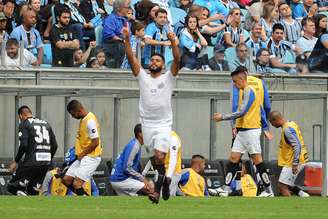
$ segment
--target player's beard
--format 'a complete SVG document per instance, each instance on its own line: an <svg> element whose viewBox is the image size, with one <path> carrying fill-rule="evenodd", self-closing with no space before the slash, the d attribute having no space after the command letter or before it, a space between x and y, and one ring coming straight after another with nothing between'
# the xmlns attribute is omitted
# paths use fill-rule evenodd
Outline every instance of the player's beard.
<svg viewBox="0 0 328 219"><path fill-rule="evenodd" d="M162 71L162 67L152 66L150 66L149 69L150 72L154 74L159 73Z"/></svg>

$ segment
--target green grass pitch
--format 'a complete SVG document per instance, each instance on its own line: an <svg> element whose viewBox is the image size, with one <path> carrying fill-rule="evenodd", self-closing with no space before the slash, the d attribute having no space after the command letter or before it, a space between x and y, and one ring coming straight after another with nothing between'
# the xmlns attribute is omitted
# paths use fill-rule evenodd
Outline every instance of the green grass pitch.
<svg viewBox="0 0 328 219"><path fill-rule="evenodd" d="M181 197L173 198L168 201L162 201L157 205L151 204L146 197L99 197L95 198L89 197L24 197L0 196L0 218L3 219L40 219L48 219L52 218L65 219L121 219L130 218L128 219L140 218L144 219L151 218L155 219L160 218L175 218L179 219L186 218L192 218L205 219L210 218L239 219L255 219L259 218L264 219L270 218L281 219L299 219L303 218L328 219L328 202L327 198L316 197L308 198L248 198L234 197L222 198L214 197L201 199Z"/></svg>

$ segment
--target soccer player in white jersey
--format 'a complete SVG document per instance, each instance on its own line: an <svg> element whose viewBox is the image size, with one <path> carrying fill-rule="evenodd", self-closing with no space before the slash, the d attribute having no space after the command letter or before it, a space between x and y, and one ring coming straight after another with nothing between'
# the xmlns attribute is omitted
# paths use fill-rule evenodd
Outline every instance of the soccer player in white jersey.
<svg viewBox="0 0 328 219"><path fill-rule="evenodd" d="M173 32L170 32L166 35L171 42L173 57L174 58L169 71L163 73L165 66L165 62L164 57L159 54L152 54L149 66L149 75L141 66L141 65L137 59L133 54L130 44L130 32L127 24L122 31L124 39L126 55L131 67L133 75L137 78L140 90L139 111L140 121L142 125L144 140L144 145L163 153L167 153L169 149L171 139L172 121L173 123L172 113L171 98L176 75L178 75L180 59L179 46L179 40ZM159 175L159 179L155 184L155 188L161 188L161 186L156 186L156 183L163 184L165 173L165 168L160 168ZM157 204L159 197L148 197ZM160 153L155 153L155 159ZM164 165L163 163L159 162L158 165ZM159 194L160 190L155 192Z"/></svg>

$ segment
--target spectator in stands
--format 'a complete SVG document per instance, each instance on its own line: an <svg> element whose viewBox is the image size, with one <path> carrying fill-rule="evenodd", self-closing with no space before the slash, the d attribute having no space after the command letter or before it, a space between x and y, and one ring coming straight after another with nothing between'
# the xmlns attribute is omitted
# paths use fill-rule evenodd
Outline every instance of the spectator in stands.
<svg viewBox="0 0 328 219"><path fill-rule="evenodd" d="M86 20L86 24L87 23L91 22L93 27L94 28L96 28L98 26L102 25L102 18L105 14L106 12L101 8L100 7L97 1L98 0L82 0L80 5L79 6L80 11L82 15Z"/></svg>
<svg viewBox="0 0 328 219"><path fill-rule="evenodd" d="M50 35L50 39L52 48L52 58L53 56L52 65L55 67L73 67L74 62L73 61L73 54L74 50L79 49L80 45L77 35L70 25L69 25L71 13L69 9L63 6L58 9L57 15L58 23L53 25Z"/></svg>
<svg viewBox="0 0 328 219"><path fill-rule="evenodd" d="M152 6L151 9L150 9L147 21L147 25L151 23L152 22L154 22L156 17L156 13L160 8L158 4L153 4L153 8Z"/></svg>
<svg viewBox="0 0 328 219"><path fill-rule="evenodd" d="M95 36L94 27L91 21L86 20L86 19L82 14L79 9L79 1L75 1L75 3L72 2L74 1L68 0L64 0L64 4L68 7L71 12L71 27L76 33L77 39L79 40L81 49L84 51L86 47L85 44L84 39L91 41L95 39Z"/></svg>
<svg viewBox="0 0 328 219"><path fill-rule="evenodd" d="M186 25L179 38L180 42L180 47L182 51L181 64L181 68L188 70L196 70L201 69L207 71L211 70L208 65L207 45L207 41L202 35L199 30L198 19L197 17L188 15L186 18L185 25Z"/></svg>
<svg viewBox="0 0 328 219"><path fill-rule="evenodd" d="M96 57L91 57L88 61L86 65L87 68L92 68L99 69L100 67L98 61Z"/></svg>
<svg viewBox="0 0 328 219"><path fill-rule="evenodd" d="M207 18L206 20L200 20L201 16L200 15L202 12L204 7L203 7L196 5L192 5L189 10L189 11L188 15L193 16L197 16L199 19L199 26L201 27L211 21L211 18ZM177 23L173 25L174 27L174 32L178 38L180 35L180 34L185 27L185 18L181 18Z"/></svg>
<svg viewBox="0 0 328 219"><path fill-rule="evenodd" d="M229 11L235 8L240 8L237 2L232 0L222 0L221 2L226 9L227 9L227 13L229 13Z"/></svg>
<svg viewBox="0 0 328 219"><path fill-rule="evenodd" d="M143 23L137 21L133 23L131 27L131 32L132 34L130 40L131 47L134 54L138 59L139 60L141 60L141 51L145 44L144 45L143 39L145 34L144 30L145 30ZM126 55L125 56L123 62L121 66L122 69L129 69L131 68Z"/></svg>
<svg viewBox="0 0 328 219"><path fill-rule="evenodd" d="M7 19L3 12L0 12L0 50L1 52L2 44L2 43L8 40L9 36L6 30Z"/></svg>
<svg viewBox="0 0 328 219"><path fill-rule="evenodd" d="M127 16L126 16L128 21L130 24L134 22L135 20L133 9L130 7L129 7L127 12Z"/></svg>
<svg viewBox="0 0 328 219"><path fill-rule="evenodd" d="M216 16L209 17L209 11L206 7L202 7L202 9L201 13L197 15L197 16L199 20L199 29L203 36L206 40L208 44L208 45L212 45L212 39L210 38L217 36L218 33L223 30L226 26L225 24L220 24L214 21L216 21L220 19L224 19L224 17L219 14L214 15Z"/></svg>
<svg viewBox="0 0 328 219"><path fill-rule="evenodd" d="M95 41L91 41L88 48L84 53L81 48L74 51L73 55L74 59L74 63L73 66L76 67L82 67L82 68L86 67L86 63L89 57L92 50L93 49L96 47L96 43Z"/></svg>
<svg viewBox="0 0 328 219"><path fill-rule="evenodd" d="M308 65L308 58L306 57L310 56L306 54L310 52L308 52L297 56L296 59L296 70L298 74L306 74L310 73Z"/></svg>
<svg viewBox="0 0 328 219"><path fill-rule="evenodd" d="M98 61L99 67L101 69L107 69L106 63L106 59L104 50L102 48L98 48L96 51L96 57Z"/></svg>
<svg viewBox="0 0 328 219"><path fill-rule="evenodd" d="M265 4L269 3L271 1L269 0L261 0L259 1L252 1L248 9L248 13L250 17L248 20L253 21L261 22L260 21L260 19L262 15L264 12L264 8ZM249 26L250 28L252 27L250 26ZM272 4L274 5L273 2Z"/></svg>
<svg viewBox="0 0 328 219"><path fill-rule="evenodd" d="M315 18L315 26L316 32L315 37L319 38L322 34L326 32L327 28L327 16L323 14L318 14Z"/></svg>
<svg viewBox="0 0 328 219"><path fill-rule="evenodd" d="M183 10L187 13L188 13L190 8L192 5L192 1L188 0L180 0L180 2L179 0L180 4L179 8Z"/></svg>
<svg viewBox="0 0 328 219"><path fill-rule="evenodd" d="M167 37L167 33L169 32L168 26L167 13L164 9L159 9L156 13L156 15L155 22L150 23L145 29L145 43L144 56L142 62L144 68L148 68L149 63L150 61L150 57L155 53L162 54L165 58L165 47L167 47L171 46L171 42L169 41Z"/></svg>
<svg viewBox="0 0 328 219"><path fill-rule="evenodd" d="M214 47L214 56L209 60L209 64L210 68L214 71L229 71L228 61L224 60L224 56L225 48L221 46L216 46L218 47Z"/></svg>
<svg viewBox="0 0 328 219"><path fill-rule="evenodd" d="M126 16L128 11L129 5L128 7L129 1L127 0L115 0L113 4L113 12L103 20L103 46L105 51L106 57L107 66L110 68L119 68L121 65L125 54L124 45L122 37L122 29L124 25L127 21Z"/></svg>
<svg viewBox="0 0 328 219"><path fill-rule="evenodd" d="M38 65L42 64L43 54L43 44L41 36L38 30L35 29L34 26L36 23L36 13L33 9L29 9L24 12L23 17L23 24L15 28L10 35L10 38L13 38L24 43L24 48L27 49L36 56L37 56L38 61Z"/></svg>
<svg viewBox="0 0 328 219"><path fill-rule="evenodd" d="M312 17L317 13L318 9L318 7L316 3L315 5L313 0L303 0L305 1L297 0L293 0L292 4L291 5L292 12L292 16L295 20L300 21L305 17Z"/></svg>
<svg viewBox="0 0 328 219"><path fill-rule="evenodd" d="M286 36L286 41L291 42L289 43L295 44L297 40L301 37L302 28L300 22L297 21L292 18L292 12L290 6L285 2L281 2L278 7L281 18L280 23L283 25Z"/></svg>
<svg viewBox="0 0 328 219"><path fill-rule="evenodd" d="M16 22L14 14L15 6L14 0L6 0L4 5L3 12L5 15L7 19L7 24L6 29L8 33L11 33L12 31L16 26Z"/></svg>
<svg viewBox="0 0 328 219"><path fill-rule="evenodd" d="M157 4L155 4L149 0L140 0L142 1L138 2L134 5L136 14L135 15L136 19L144 23L144 25L148 25L150 23L154 21L156 11L160 8L159 7Z"/></svg>
<svg viewBox="0 0 328 219"><path fill-rule="evenodd" d="M40 0L31 0L26 4L22 5L19 14L19 23L22 24L23 22L23 14L27 12L25 11L31 10L31 9L35 11L36 15L36 23L34 27L41 33L42 24L41 23L41 19L42 19L40 14L41 4Z"/></svg>
<svg viewBox="0 0 328 219"><path fill-rule="evenodd" d="M210 16L214 16L216 14L223 14L225 18L227 18L229 14L229 9L226 8L221 2L222 1L208 0L194 0L193 4L196 5L208 8L210 12Z"/></svg>
<svg viewBox="0 0 328 219"><path fill-rule="evenodd" d="M284 27L281 23L277 23L273 25L273 32L271 38L268 40L267 44L267 48L271 54L270 58L270 62L272 66L272 67L277 68L283 69L288 71L296 67L296 64L284 63L283 62L283 58L288 50L291 54L296 48L291 43L284 40Z"/></svg>
<svg viewBox="0 0 328 219"><path fill-rule="evenodd" d="M261 73L261 74L265 73L269 73L272 72L272 68L270 66L270 54L269 50L265 48L260 48L262 49L259 49L256 55L256 61L255 63L256 73Z"/></svg>
<svg viewBox="0 0 328 219"><path fill-rule="evenodd" d="M234 71L237 67L242 66L246 67L251 73L255 72L255 68L254 64L249 55L249 51L245 43L241 43L237 45L235 49L236 49L236 59L232 60L229 60L228 65L229 63L229 71Z"/></svg>
<svg viewBox="0 0 328 219"><path fill-rule="evenodd" d="M318 11L320 12L324 12L328 11L328 1L324 0L317 0L316 2L318 5Z"/></svg>
<svg viewBox="0 0 328 219"><path fill-rule="evenodd" d="M226 22L227 24L225 25L227 25L224 31L223 38L225 48L226 47L236 47L237 44L245 42L244 41L243 29L240 27L241 21L241 11L239 8L235 8L230 11L229 16Z"/></svg>
<svg viewBox="0 0 328 219"><path fill-rule="evenodd" d="M263 41L265 41L271 37L272 33L272 28L275 23L279 20L279 12L277 7L272 3L268 3L264 5L263 10L263 14L261 18L260 19L260 24L261 24L263 28L262 32L262 37Z"/></svg>
<svg viewBox="0 0 328 219"><path fill-rule="evenodd" d="M24 49L23 54L22 61L20 64L20 50L18 41L15 39L9 39L6 44L6 48L5 65L6 66L11 67L9 66L22 67L37 66L38 64L37 58L30 52L26 49Z"/></svg>
<svg viewBox="0 0 328 219"><path fill-rule="evenodd" d="M321 34L316 43L310 56L308 60L309 68L311 72L316 71L318 71L326 73L328 72L328 64L327 66L328 60L328 34L327 32L323 34Z"/></svg>
<svg viewBox="0 0 328 219"><path fill-rule="evenodd" d="M0 0L0 12L3 12L4 4L3 0Z"/></svg>
<svg viewBox="0 0 328 219"><path fill-rule="evenodd" d="M204 171L205 167L205 158L201 155L193 155L191 161L191 168L184 169L179 183L179 186L181 190L185 196L197 197L201 197L208 196L208 193L204 177L202 175Z"/></svg>
<svg viewBox="0 0 328 219"><path fill-rule="evenodd" d="M316 43L317 39L318 38L314 37L316 30L315 31L315 26L314 19L311 17L304 17L302 21L303 32L303 36L297 41L296 46L301 49L300 50L301 53L311 52L313 49Z"/></svg>
<svg viewBox="0 0 328 219"><path fill-rule="evenodd" d="M256 59L256 55L260 48L266 48L266 44L261 38L262 31L262 27L260 23L255 21L251 23L251 34L245 41L246 46L251 50L252 61Z"/></svg>

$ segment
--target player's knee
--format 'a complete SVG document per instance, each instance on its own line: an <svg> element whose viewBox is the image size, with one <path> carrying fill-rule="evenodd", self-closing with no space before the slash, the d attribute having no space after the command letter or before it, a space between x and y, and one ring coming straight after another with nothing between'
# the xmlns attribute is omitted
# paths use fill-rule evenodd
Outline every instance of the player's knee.
<svg viewBox="0 0 328 219"><path fill-rule="evenodd" d="M255 154L251 155L253 163L256 165L257 165L263 162L263 160L261 154Z"/></svg>
<svg viewBox="0 0 328 219"><path fill-rule="evenodd" d="M286 185L282 183L278 182L278 189L280 193L284 194L285 191L288 191L288 185Z"/></svg>

